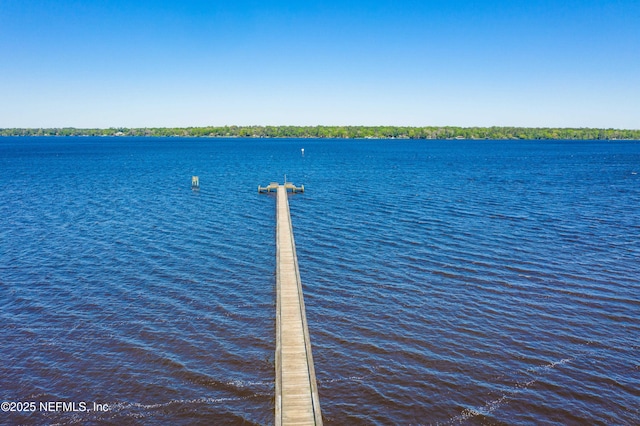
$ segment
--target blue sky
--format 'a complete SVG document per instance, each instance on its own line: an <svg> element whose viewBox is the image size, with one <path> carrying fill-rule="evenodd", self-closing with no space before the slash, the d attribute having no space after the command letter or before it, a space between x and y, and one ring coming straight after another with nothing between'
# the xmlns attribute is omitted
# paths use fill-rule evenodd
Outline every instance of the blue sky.
<svg viewBox="0 0 640 426"><path fill-rule="evenodd" d="M104 0L100 1L0 0L0 127L162 127L220 125L427 125L640 128L640 2L636 0L494 1L447 0L348 1Z"/></svg>

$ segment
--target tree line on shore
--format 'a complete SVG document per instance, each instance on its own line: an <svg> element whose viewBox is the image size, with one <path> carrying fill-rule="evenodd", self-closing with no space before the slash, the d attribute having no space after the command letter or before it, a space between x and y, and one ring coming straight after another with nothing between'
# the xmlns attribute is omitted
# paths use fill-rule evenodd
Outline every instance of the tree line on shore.
<svg viewBox="0 0 640 426"><path fill-rule="evenodd" d="M380 126L222 126L216 127L161 128L119 128L97 129L65 128L10 128L0 129L0 136L98 136L175 137L232 137L255 138L321 138L420 139L487 139L494 140L511 139L534 140L640 140L640 130L584 128L538 128L516 127L469 127L439 126L421 127Z"/></svg>

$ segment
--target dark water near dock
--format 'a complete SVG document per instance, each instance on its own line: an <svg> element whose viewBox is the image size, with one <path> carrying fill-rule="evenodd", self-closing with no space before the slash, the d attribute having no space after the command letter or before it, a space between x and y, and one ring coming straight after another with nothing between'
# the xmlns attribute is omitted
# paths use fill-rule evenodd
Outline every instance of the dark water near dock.
<svg viewBox="0 0 640 426"><path fill-rule="evenodd" d="M0 138L0 380L0 401L17 402L63 401L108 404L107 411L0 412L0 424L83 424L97 421L118 424L273 424L275 325L275 197L257 194L257 185L284 178L305 186L306 193L291 196L290 205L325 424L640 424L640 142L242 140L91 138ZM200 175L201 191L190 190L191 175Z"/></svg>

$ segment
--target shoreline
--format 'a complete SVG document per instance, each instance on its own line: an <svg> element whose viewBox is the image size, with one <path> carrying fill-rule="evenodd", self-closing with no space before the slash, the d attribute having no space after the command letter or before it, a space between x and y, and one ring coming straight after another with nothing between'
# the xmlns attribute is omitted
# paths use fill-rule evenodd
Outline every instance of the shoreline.
<svg viewBox="0 0 640 426"><path fill-rule="evenodd" d="M153 128L146 127L138 128L76 128L72 127L52 128L0 128L0 136L11 137L146 137L221 138L280 139L347 139L378 140L410 139L417 140L623 140L631 141L640 140L640 130L629 129L579 128L489 127L465 127L443 126L414 127L396 126L222 126L211 127Z"/></svg>

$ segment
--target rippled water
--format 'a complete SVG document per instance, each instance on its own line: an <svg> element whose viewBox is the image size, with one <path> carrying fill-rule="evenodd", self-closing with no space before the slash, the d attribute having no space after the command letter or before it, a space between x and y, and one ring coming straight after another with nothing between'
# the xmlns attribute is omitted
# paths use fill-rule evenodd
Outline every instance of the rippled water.
<svg viewBox="0 0 640 426"><path fill-rule="evenodd" d="M3 340L0 350L0 400L5 401L58 401L108 404L108 411L1 412L0 423L18 424L110 422L114 424L273 424L275 325L275 198L257 194L257 185L287 178L307 190L289 198L325 424L640 424L640 142L246 140L89 138L4 138L0 140L0 324ZM190 190L191 175L200 175L201 191Z"/></svg>

